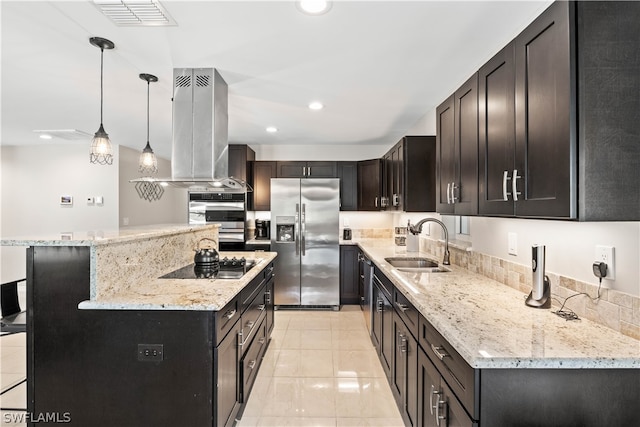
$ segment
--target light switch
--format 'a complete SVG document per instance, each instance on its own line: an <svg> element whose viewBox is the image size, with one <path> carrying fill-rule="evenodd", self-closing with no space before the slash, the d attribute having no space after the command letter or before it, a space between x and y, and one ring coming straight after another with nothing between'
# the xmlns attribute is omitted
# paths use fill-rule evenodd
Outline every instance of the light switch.
<svg viewBox="0 0 640 427"><path fill-rule="evenodd" d="M97 196L96 195L95 200L96 205L103 205L103 196Z"/></svg>
<svg viewBox="0 0 640 427"><path fill-rule="evenodd" d="M94 197L87 197L87 205L93 205L94 203Z"/></svg>
<svg viewBox="0 0 640 427"><path fill-rule="evenodd" d="M517 257L517 234L509 231L508 236L508 254L511 255L516 255Z"/></svg>

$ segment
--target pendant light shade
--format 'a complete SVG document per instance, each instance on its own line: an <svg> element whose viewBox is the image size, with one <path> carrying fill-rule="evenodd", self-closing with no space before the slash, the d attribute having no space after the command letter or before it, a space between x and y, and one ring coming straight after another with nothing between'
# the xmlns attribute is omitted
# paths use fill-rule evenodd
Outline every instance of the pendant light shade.
<svg viewBox="0 0 640 427"><path fill-rule="evenodd" d="M139 74L140 79L145 80L148 86L147 89L147 140L146 145L142 151L139 161L139 172L147 176L158 172L157 159L149 143L149 87L151 82L157 82L158 78L152 74Z"/></svg>
<svg viewBox="0 0 640 427"><path fill-rule="evenodd" d="M100 125L98 131L96 132L92 141L90 155L90 162L92 163L104 165L111 165L113 162L113 152L110 140L108 135L104 129L103 124L103 55L104 49L112 49L115 47L114 43L106 39L99 37L91 37L90 40L91 45L98 47L101 51L100 91Z"/></svg>

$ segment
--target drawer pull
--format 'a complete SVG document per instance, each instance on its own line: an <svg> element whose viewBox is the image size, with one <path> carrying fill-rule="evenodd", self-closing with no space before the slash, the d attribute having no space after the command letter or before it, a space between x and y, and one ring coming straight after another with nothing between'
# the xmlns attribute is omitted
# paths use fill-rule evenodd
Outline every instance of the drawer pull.
<svg viewBox="0 0 640 427"><path fill-rule="evenodd" d="M268 289L265 293L265 303L267 304L271 304L271 291L269 290Z"/></svg>
<svg viewBox="0 0 640 427"><path fill-rule="evenodd" d="M400 302L395 302L396 307L403 313L405 313L408 309L409 311L409 306L405 305L407 304L398 303Z"/></svg>
<svg viewBox="0 0 640 427"><path fill-rule="evenodd" d="M383 298L378 297L376 307L376 311L380 313L383 312L384 308L384 301L381 299Z"/></svg>
<svg viewBox="0 0 640 427"><path fill-rule="evenodd" d="M247 364L249 365L247 365L249 369L253 369L254 368L256 364L256 360L252 360Z"/></svg>
<svg viewBox="0 0 640 427"><path fill-rule="evenodd" d="M435 346L432 344L430 345L432 350L439 359L440 360L442 361L445 357L450 357L450 355L445 352L444 351L444 347L440 346Z"/></svg>
<svg viewBox="0 0 640 427"><path fill-rule="evenodd" d="M261 344L259 345L263 345L266 341L266 339L264 337L260 337L258 340L258 342Z"/></svg>
<svg viewBox="0 0 640 427"><path fill-rule="evenodd" d="M266 305L264 304L260 304L258 307L259 311L264 311L266 307Z"/></svg>
<svg viewBox="0 0 640 427"><path fill-rule="evenodd" d="M227 318L229 320L236 315L236 310L234 309L226 312L223 316Z"/></svg>
<svg viewBox="0 0 640 427"><path fill-rule="evenodd" d="M248 321L246 324L246 328L252 329L255 324L255 321Z"/></svg>

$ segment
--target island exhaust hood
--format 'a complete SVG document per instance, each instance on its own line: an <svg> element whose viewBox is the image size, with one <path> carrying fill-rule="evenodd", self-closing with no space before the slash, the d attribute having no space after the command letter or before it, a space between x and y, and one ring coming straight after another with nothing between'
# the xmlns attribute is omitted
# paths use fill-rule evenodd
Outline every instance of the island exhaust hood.
<svg viewBox="0 0 640 427"><path fill-rule="evenodd" d="M215 68L176 68L173 72L173 112L172 117L173 137L172 141L171 178L153 178L145 177L133 180L131 182L149 181L167 184L176 187L210 191L252 191L247 182L228 176L228 86Z"/></svg>

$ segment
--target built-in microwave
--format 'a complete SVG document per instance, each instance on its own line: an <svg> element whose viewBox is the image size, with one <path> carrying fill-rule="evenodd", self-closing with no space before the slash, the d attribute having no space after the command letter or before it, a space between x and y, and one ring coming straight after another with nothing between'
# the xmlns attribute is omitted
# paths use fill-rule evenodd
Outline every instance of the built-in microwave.
<svg viewBox="0 0 640 427"><path fill-rule="evenodd" d="M244 250L245 242L246 196L246 192L189 192L189 203L188 208L189 224L219 223L221 226L219 230L219 250Z"/></svg>

